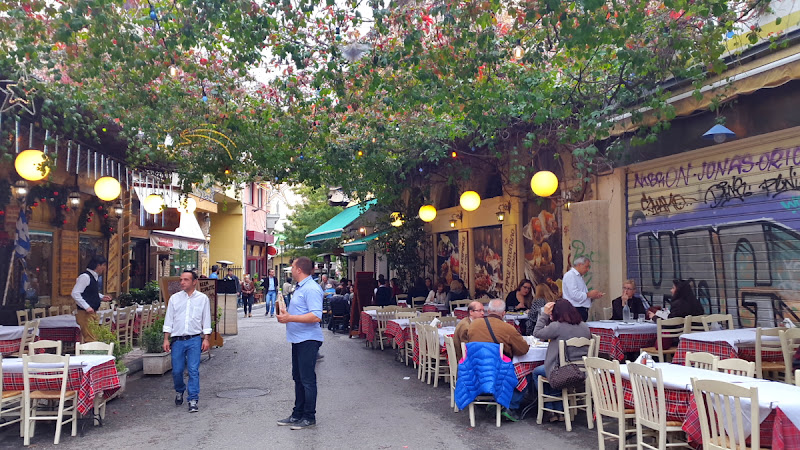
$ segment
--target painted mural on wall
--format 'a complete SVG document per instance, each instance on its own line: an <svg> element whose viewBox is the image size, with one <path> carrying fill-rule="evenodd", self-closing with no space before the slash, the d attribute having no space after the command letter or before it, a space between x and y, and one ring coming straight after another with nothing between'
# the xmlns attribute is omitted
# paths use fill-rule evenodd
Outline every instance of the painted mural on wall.
<svg viewBox="0 0 800 450"><path fill-rule="evenodd" d="M628 173L628 232L627 236L628 274L640 283L642 293L655 304L668 302L672 280L677 278L690 280L707 313L731 313L741 326L774 326L786 316L796 322L800 321L800 180L800 146L795 143L777 141L759 148L714 156L687 158L678 164Z"/></svg>
<svg viewBox="0 0 800 450"><path fill-rule="evenodd" d="M459 279L459 264L458 237L458 231L443 233L438 234L437 243L437 254L436 258L437 264L437 281L442 280L449 284L454 278Z"/></svg>
<svg viewBox="0 0 800 450"><path fill-rule="evenodd" d="M563 267L562 229L559 209L553 201L541 206L534 202L529 202L525 205L523 229L522 233L525 255L525 277L537 284L547 282L548 279L554 281L560 280L564 272Z"/></svg>
<svg viewBox="0 0 800 450"><path fill-rule="evenodd" d="M502 296L504 280L503 275L502 240L502 226L497 226L478 228L473 230L473 238L475 259L474 274L474 289L476 299L486 295L491 298L498 298Z"/></svg>

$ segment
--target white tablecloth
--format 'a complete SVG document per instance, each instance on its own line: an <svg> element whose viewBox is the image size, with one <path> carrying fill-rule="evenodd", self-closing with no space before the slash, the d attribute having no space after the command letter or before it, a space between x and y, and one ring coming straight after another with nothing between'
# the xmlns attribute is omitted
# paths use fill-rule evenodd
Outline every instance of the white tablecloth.
<svg viewBox="0 0 800 450"><path fill-rule="evenodd" d="M375 310L366 310L364 312L371 316L373 319L377 317L376 316L377 311Z"/></svg>
<svg viewBox="0 0 800 450"><path fill-rule="evenodd" d="M18 340L22 338L22 333L25 326L0 326L0 340L6 341L7 340ZM37 335L39 334L37 329Z"/></svg>
<svg viewBox="0 0 800 450"><path fill-rule="evenodd" d="M704 342L727 342L734 350L738 351L739 346L751 347L755 345L756 339L756 329L752 328L743 328L745 329L724 330L684 334L680 336L680 339L685 339ZM761 339L768 340L777 340L778 338L774 336L766 336Z"/></svg>
<svg viewBox="0 0 800 450"><path fill-rule="evenodd" d="M530 346L529 350L525 355L517 356L513 356L512 361L514 364L526 362L540 362L545 360L545 358L548 346L548 342L542 342L532 336L522 336Z"/></svg>
<svg viewBox="0 0 800 450"><path fill-rule="evenodd" d="M39 319L39 328L54 328L79 327L76 320L76 317L71 315L59 315L57 316L45 317Z"/></svg>
<svg viewBox="0 0 800 450"><path fill-rule="evenodd" d="M92 368L106 362L115 360L114 356L104 355L74 355L70 357L69 365L71 369L80 367L84 372L88 372ZM21 358L4 358L2 361L2 368L4 373L23 373L23 364ZM44 368L57 366L52 364L37 364L31 366Z"/></svg>
<svg viewBox="0 0 800 450"><path fill-rule="evenodd" d="M438 329L439 338L440 342L440 346L444 347L445 343L444 340L445 336L449 335L453 335L455 331L455 327L442 327Z"/></svg>
<svg viewBox="0 0 800 450"><path fill-rule="evenodd" d="M657 333L657 324L650 322L632 322L626 323L622 321L604 321L595 321L587 322L587 325L591 328L600 328L612 330L616 336L623 334L653 334Z"/></svg>
<svg viewBox="0 0 800 450"><path fill-rule="evenodd" d="M402 330L405 330L409 325L410 320L408 319L393 319L388 322L393 322L397 324Z"/></svg>

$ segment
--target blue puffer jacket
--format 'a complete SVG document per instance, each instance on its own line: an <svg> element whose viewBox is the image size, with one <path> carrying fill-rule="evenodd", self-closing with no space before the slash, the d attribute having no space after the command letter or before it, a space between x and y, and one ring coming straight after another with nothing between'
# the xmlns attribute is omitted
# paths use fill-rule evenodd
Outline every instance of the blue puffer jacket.
<svg viewBox="0 0 800 450"><path fill-rule="evenodd" d="M464 409L480 394L493 394L497 402L504 407L508 407L514 390L518 382L513 365L510 359L506 356L500 357L499 350L499 344L482 342L471 342L466 344L467 352L458 365L458 374L455 395L456 403L459 409Z"/></svg>

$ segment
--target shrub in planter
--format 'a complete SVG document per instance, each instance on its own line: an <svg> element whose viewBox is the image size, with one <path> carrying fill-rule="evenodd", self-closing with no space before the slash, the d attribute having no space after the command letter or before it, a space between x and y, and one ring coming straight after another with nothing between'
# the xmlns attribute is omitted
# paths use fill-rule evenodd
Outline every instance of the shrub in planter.
<svg viewBox="0 0 800 450"><path fill-rule="evenodd" d="M164 335L163 331L164 319L160 318L142 331L142 342L146 353L163 353L163 349Z"/></svg>
<svg viewBox="0 0 800 450"><path fill-rule="evenodd" d="M103 326L89 320L89 329L99 342L103 342L109 344L114 343L113 354L116 360L116 367L118 372L124 372L127 368L124 362L124 356L133 349L129 346L121 346L115 333L107 326ZM81 353L89 354L94 353L93 351L86 351Z"/></svg>

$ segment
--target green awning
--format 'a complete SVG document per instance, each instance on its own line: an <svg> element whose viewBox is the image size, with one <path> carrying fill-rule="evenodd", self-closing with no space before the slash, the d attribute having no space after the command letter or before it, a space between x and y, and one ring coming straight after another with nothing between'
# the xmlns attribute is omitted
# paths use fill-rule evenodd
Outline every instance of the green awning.
<svg viewBox="0 0 800 450"><path fill-rule="evenodd" d="M378 238L388 233L390 230L382 230L384 231L377 232L353 241L349 243L343 245L343 250L346 252L359 252L366 251L368 246L369 242Z"/></svg>
<svg viewBox="0 0 800 450"><path fill-rule="evenodd" d="M363 204L355 205L345 209L310 233L306 235L305 243L310 243L322 241L341 237L344 229L357 219L372 206L376 204L378 200L371 200Z"/></svg>

